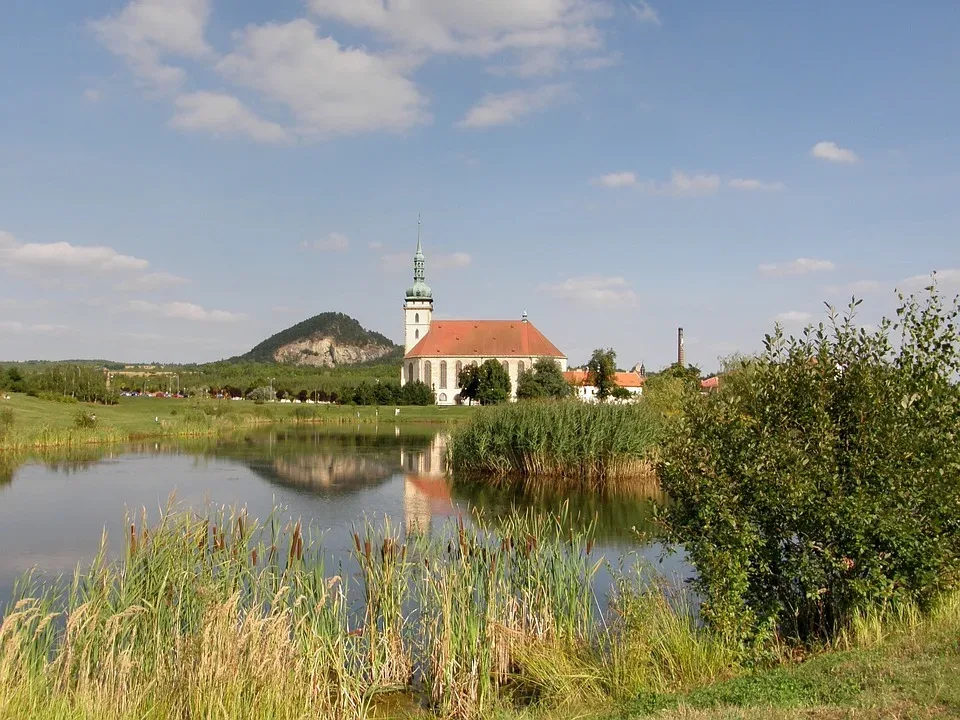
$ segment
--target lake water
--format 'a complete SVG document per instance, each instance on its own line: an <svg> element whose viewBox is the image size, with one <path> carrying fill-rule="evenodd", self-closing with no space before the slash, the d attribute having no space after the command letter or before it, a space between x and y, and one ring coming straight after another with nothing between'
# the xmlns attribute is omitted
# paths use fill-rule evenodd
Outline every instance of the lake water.
<svg viewBox="0 0 960 720"><path fill-rule="evenodd" d="M428 426L362 426L352 427L264 430L219 439L149 441L13 460L0 457L0 608L9 600L16 579L33 568L51 577L71 573L91 560L99 548L102 532L106 528L112 551L122 550L127 514L144 508L154 521L173 495L178 508L203 512L211 506L245 506L252 517L265 518L276 505L323 537L323 548L335 558L349 554L353 526L368 520L381 523L386 515L399 528L437 532L459 515L469 519L479 512L490 518L531 507L537 512L556 512L565 501L581 523L595 522L598 549L611 561L623 556L644 558L657 565L663 554L659 545L640 542L635 531L650 530L651 508L660 498L639 492L629 497L600 499L594 495L518 492L449 478L443 466L443 435ZM679 555L670 555L657 567L668 577L680 578L689 572Z"/></svg>

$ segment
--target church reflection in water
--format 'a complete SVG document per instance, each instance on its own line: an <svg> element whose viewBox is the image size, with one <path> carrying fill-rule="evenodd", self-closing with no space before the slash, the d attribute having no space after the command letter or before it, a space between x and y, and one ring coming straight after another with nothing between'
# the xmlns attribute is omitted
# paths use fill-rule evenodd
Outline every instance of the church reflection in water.
<svg viewBox="0 0 960 720"><path fill-rule="evenodd" d="M445 518L456 515L458 511L452 500L450 483L445 466L446 435L438 434L432 439L427 447L418 449L401 447L401 464L403 469L404 485L403 505L406 529L407 533L428 533L431 529L432 520L437 519L440 523Z"/></svg>

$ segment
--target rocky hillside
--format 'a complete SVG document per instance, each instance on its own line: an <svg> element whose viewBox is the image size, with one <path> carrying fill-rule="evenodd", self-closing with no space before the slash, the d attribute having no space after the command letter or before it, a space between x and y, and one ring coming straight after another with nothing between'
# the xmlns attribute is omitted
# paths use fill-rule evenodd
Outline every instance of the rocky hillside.
<svg viewBox="0 0 960 720"><path fill-rule="evenodd" d="M308 319L282 331L263 341L237 360L287 363L301 366L332 367L399 358L403 349L381 334L366 330L354 319L342 313L326 312Z"/></svg>

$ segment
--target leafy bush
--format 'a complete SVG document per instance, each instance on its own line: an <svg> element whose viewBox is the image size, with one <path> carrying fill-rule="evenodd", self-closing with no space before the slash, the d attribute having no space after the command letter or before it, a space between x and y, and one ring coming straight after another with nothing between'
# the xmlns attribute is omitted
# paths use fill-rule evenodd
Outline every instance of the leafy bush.
<svg viewBox="0 0 960 720"><path fill-rule="evenodd" d="M37 393L37 397L42 400L67 404L75 404L79 402L76 397L69 395L64 395L60 393L45 391Z"/></svg>
<svg viewBox="0 0 960 720"><path fill-rule="evenodd" d="M960 365L960 342L957 335L958 299L948 306L932 285L924 302L902 296L896 322L885 320L873 333L853 325L856 301L842 318L831 311L829 324L807 329L801 338L785 338L780 328L765 340L765 350L739 379L706 396L688 395L682 416L664 444L659 469L662 484L673 500L662 516L673 539L683 543L697 571L704 619L728 638L757 641L773 631L803 641L829 637L846 626L857 612L885 603L914 602L924 606L942 590L956 586L960 575L960 397L956 380Z"/></svg>
<svg viewBox="0 0 960 720"><path fill-rule="evenodd" d="M81 429L91 429L97 427L97 420L96 415L91 413L84 409L80 409L76 414L74 418L74 426Z"/></svg>
<svg viewBox="0 0 960 720"><path fill-rule="evenodd" d="M275 393L267 386L263 386L252 389L247 395L247 399L258 403L262 403L266 401L271 401L275 399Z"/></svg>
<svg viewBox="0 0 960 720"><path fill-rule="evenodd" d="M434 405L436 401L435 392L422 381L416 381L405 384L402 388L399 394L399 400L400 404L404 405L425 406Z"/></svg>
<svg viewBox="0 0 960 720"><path fill-rule="evenodd" d="M543 358L536 361L532 368L519 374L516 394L518 399L542 399L549 398L560 399L568 397L572 394L572 387L565 379L562 372L556 362L548 358Z"/></svg>

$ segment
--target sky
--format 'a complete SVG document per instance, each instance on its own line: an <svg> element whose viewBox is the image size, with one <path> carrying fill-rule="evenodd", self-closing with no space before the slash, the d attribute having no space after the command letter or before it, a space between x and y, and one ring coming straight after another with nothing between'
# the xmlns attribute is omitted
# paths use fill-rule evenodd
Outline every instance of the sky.
<svg viewBox="0 0 960 720"><path fill-rule="evenodd" d="M102 358L131 362L202 362L241 354L270 334L322 311L341 311L400 342L404 289L410 284L419 213L436 318L520 319L522 312L578 365L597 347L614 347L621 366L661 367L676 358L676 327L685 328L687 360L710 372L730 352L756 352L777 321L793 334L825 318L825 303L844 307L853 293L864 299L858 322L871 325L896 308L895 288L916 292L936 270L943 290L960 290L960 5L954 0L777 3L735 0L87 0L4 0L0 5L0 360Z"/></svg>

